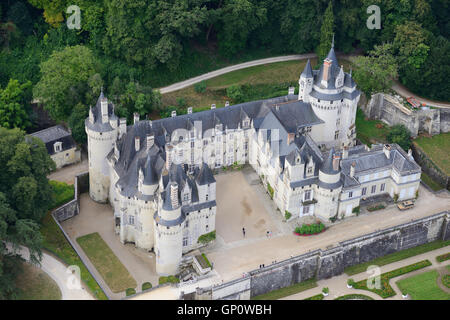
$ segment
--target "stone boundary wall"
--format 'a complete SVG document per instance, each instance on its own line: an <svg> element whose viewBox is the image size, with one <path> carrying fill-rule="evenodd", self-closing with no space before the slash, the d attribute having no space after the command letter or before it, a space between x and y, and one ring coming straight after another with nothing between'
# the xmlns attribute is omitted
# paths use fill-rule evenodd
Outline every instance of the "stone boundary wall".
<svg viewBox="0 0 450 320"><path fill-rule="evenodd" d="M79 197L81 193L88 191L89 186L88 182L89 178L89 173L85 172L80 174L75 177L74 188L74 199L55 209L52 213L56 219L60 222L69 219L78 214L80 210L80 206Z"/></svg>
<svg viewBox="0 0 450 320"><path fill-rule="evenodd" d="M261 269L252 270L242 278L231 281L212 287L212 299L246 299L295 284L306 280L315 278L319 280L329 278L343 273L345 268L351 266L367 262L382 256L437 240L450 240L450 214L448 210L434 215L382 230L341 242L336 247L326 250L317 250L281 261Z"/></svg>
<svg viewBox="0 0 450 320"><path fill-rule="evenodd" d="M378 93L373 95L368 103L360 106L367 117L371 119L381 120L391 126L398 124L404 124L409 130L413 137L417 137L419 132L426 132L431 135L442 133L450 132L450 109L441 108L435 109L427 109L413 110L409 109L399 102L396 97L382 93Z"/></svg>
<svg viewBox="0 0 450 320"><path fill-rule="evenodd" d="M432 179L439 183L440 185L444 186L445 189L450 190L450 177L441 170L427 155L417 143L413 142L411 145L412 153L415 160L421 167L424 172Z"/></svg>

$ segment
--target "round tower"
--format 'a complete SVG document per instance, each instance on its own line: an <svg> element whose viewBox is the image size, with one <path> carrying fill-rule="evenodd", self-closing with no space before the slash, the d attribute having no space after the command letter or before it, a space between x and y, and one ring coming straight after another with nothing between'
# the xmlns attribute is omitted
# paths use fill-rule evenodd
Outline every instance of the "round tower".
<svg viewBox="0 0 450 320"><path fill-rule="evenodd" d="M110 176L107 156L113 148L117 138L118 124L118 119L115 115L113 106L101 92L95 107L89 109L89 116L85 121L85 129L88 139L89 190L90 196L93 200L102 203L107 203L110 185Z"/></svg>
<svg viewBox="0 0 450 320"><path fill-rule="evenodd" d="M342 183L340 179L340 172L339 165L340 157L334 154L334 148L332 148L329 153L327 159L322 164L319 170L319 181L316 194L318 198L318 204L316 213L324 219L327 220L332 217L335 217L338 211L339 195L342 188Z"/></svg>
<svg viewBox="0 0 450 320"><path fill-rule="evenodd" d="M155 217L154 221L155 225L155 243L156 265L156 272L160 275L174 275L178 273L182 256L183 236L184 223L185 218L181 211L181 203L179 199L178 183L169 181L168 185L165 191L164 200L159 212L155 213Z"/></svg>

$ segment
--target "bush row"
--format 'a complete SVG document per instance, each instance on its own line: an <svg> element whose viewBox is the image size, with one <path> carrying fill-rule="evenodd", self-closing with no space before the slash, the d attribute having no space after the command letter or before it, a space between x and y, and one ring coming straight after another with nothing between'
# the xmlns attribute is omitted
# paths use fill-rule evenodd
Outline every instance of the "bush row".
<svg viewBox="0 0 450 320"><path fill-rule="evenodd" d="M322 232L325 228L324 224L321 222L313 224L304 224L300 227L296 227L295 229L295 233L302 235L307 234L316 234Z"/></svg>

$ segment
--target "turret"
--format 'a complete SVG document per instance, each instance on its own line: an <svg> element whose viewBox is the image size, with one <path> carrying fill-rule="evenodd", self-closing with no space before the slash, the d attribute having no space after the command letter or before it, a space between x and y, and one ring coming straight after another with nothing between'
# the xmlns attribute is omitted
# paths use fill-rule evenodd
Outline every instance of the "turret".
<svg viewBox="0 0 450 320"><path fill-rule="evenodd" d="M89 110L89 116L85 121L85 129L88 138L89 178L89 191L91 198L95 201L103 203L107 202L110 191L110 175L107 157L114 147L117 138L119 127L118 119L114 113L113 106L104 95L102 90L95 106Z"/></svg>
<svg viewBox="0 0 450 320"><path fill-rule="evenodd" d="M298 99L308 103L309 100L309 94L312 90L313 84L313 74L312 69L309 58L307 62L307 63L300 77L299 82L299 92Z"/></svg>

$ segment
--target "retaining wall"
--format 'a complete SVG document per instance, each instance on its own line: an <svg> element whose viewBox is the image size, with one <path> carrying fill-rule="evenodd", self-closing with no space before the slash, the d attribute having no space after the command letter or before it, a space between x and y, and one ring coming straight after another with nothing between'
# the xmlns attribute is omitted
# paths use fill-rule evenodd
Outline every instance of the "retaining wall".
<svg viewBox="0 0 450 320"><path fill-rule="evenodd" d="M336 247L326 250L317 250L282 261L263 268L251 271L245 277L212 287L212 299L246 299L301 282L310 279L315 278L319 280L329 278L343 273L346 267L367 262L382 256L437 240L450 240L450 212L445 211L425 218L375 232L339 243Z"/></svg>

